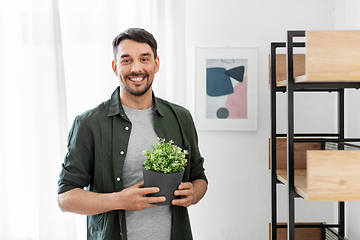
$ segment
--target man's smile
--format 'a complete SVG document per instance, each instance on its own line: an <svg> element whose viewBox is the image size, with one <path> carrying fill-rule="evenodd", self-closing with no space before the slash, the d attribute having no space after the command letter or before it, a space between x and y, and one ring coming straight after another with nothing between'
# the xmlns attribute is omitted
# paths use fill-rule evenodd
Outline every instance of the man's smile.
<svg viewBox="0 0 360 240"><path fill-rule="evenodd" d="M135 82L139 82L143 80L145 77L139 77L131 78L130 76L130 80Z"/></svg>
<svg viewBox="0 0 360 240"><path fill-rule="evenodd" d="M146 79L149 75L145 73L146 74L137 74L127 75L126 78L127 79L134 83L138 84L139 83Z"/></svg>

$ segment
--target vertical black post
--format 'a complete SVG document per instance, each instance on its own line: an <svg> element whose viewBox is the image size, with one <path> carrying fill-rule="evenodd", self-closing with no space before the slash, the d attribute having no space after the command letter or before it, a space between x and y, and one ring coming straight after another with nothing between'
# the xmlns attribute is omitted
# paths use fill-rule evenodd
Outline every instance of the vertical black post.
<svg viewBox="0 0 360 240"><path fill-rule="evenodd" d="M288 191L288 215L287 232L288 240L295 240L295 202L294 204L295 197L294 174L294 94L293 63L293 35L291 31L288 31L287 42L286 46L287 48L286 60L287 66L286 65L287 73L287 83L286 87L287 91L287 111L288 119L287 142L287 169Z"/></svg>
<svg viewBox="0 0 360 240"><path fill-rule="evenodd" d="M286 47L287 49L286 59L287 67L286 65L287 73L287 107L288 121L287 144L287 169L288 191L288 215L287 238L289 240L295 240L295 198L296 196L294 180L294 116L294 91L295 83L294 85L293 62L293 50L294 46L301 46L298 44L294 44L293 37L297 36L300 37L305 36L305 31L288 31Z"/></svg>
<svg viewBox="0 0 360 240"><path fill-rule="evenodd" d="M277 185L276 162L276 132L277 134L276 127L276 49L278 45L277 43L271 43L270 62L270 97L271 127L270 150L270 157L271 179L271 236L271 240L277 240Z"/></svg>
<svg viewBox="0 0 360 240"><path fill-rule="evenodd" d="M326 240L326 228L323 226L321 229L321 240Z"/></svg>
<svg viewBox="0 0 360 240"><path fill-rule="evenodd" d="M340 89L338 93L338 132L340 140L345 138L344 121L344 114L345 116L344 109L344 89ZM346 236L345 235L345 203L343 202L339 202L338 205L338 215L339 231L339 235L342 237ZM342 144L338 144L338 149L340 150L344 150L344 145Z"/></svg>
<svg viewBox="0 0 360 240"><path fill-rule="evenodd" d="M338 215L339 227L339 235L344 238L345 236L345 202L338 202L338 213L339 217Z"/></svg>

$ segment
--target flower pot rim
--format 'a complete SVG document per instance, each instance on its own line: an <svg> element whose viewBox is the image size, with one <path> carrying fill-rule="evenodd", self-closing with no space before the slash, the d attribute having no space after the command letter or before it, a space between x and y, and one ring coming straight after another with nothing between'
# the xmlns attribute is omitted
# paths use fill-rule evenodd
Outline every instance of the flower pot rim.
<svg viewBox="0 0 360 240"><path fill-rule="evenodd" d="M180 173L185 171L185 169L179 172L167 173L160 172L146 169L146 168L144 165L143 168L144 169L147 171L148 171L161 174L173 174Z"/></svg>

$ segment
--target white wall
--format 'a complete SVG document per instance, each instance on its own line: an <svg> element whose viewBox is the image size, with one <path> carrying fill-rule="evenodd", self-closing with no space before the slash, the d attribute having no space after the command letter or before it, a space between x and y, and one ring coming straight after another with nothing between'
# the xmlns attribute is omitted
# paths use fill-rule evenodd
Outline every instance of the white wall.
<svg viewBox="0 0 360 240"><path fill-rule="evenodd" d="M205 198L196 206L191 207L190 212L195 240L216 239L250 239L259 240L268 239L268 224L270 220L270 176L268 170L268 139L270 135L270 110L268 82L268 55L270 51L270 42L275 41L286 41L286 30L293 29L316 30L334 30L334 2L327 0L305 0L301 1L275 0L271 1L267 0L248 1L242 0L187 0L185 10L185 45L186 49L187 105L195 117L195 47L247 47L258 46L258 122L257 131L248 132L244 131L225 132L221 131L199 131L200 148L206 160L205 167L209 182L209 189ZM334 117L334 111L330 110L335 106L334 97L328 94L317 95L310 94L297 97L296 102L300 110L296 114L296 125L297 131L309 131L321 128L326 131L335 131L335 122L331 121L317 122L316 126L310 126L306 116L300 115L307 112L309 105L316 117ZM302 200L296 200L296 221L333 221L334 203L314 202L309 202ZM286 188L279 185L279 221L286 221ZM311 104L301 104L301 100L306 98ZM280 101L284 104L283 96L279 96ZM284 126L285 120L278 124ZM279 116L286 113L280 111Z"/></svg>
<svg viewBox="0 0 360 240"><path fill-rule="evenodd" d="M360 2L356 0L335 0L335 26L336 30L360 30ZM359 126L360 118L359 104L360 100L360 90L347 90L345 93L346 104L345 113L345 125L346 137L350 137L359 138L360 134L360 124ZM346 235L348 239L360 239L360 202L346 202Z"/></svg>

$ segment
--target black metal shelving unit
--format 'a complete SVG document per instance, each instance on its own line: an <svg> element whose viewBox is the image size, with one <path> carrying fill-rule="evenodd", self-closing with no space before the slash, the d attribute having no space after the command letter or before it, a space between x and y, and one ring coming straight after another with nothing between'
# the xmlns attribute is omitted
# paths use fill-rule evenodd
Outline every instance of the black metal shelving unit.
<svg viewBox="0 0 360 240"><path fill-rule="evenodd" d="M276 141L277 137L287 137L287 169L288 213L287 230L288 240L295 240L295 228L300 227L306 227L310 228L314 227L321 228L323 233L322 239L332 239L327 237L328 232L335 232L329 228L338 228L337 239L345 239L345 202L338 202L338 224L329 224L309 225L303 224L300 226L295 224L295 198L300 197L295 191L294 178L294 142L312 142L310 141L322 142L329 141L329 139L320 139L326 137L332 137L331 142L359 142L360 139L346 139L344 135L344 96L346 88L360 88L360 83L294 83L293 54L294 48L302 48L306 47L306 43L302 42L295 42L293 37L305 37L307 31L288 31L287 38L287 42L275 42L271 43L270 63L270 68L271 126L270 150L271 194L271 206L272 210L271 217L271 240L277 240L277 228L281 228L285 226L277 224L277 184L282 183L277 179L276 166ZM294 93L299 92L326 92L337 93L338 103L338 129L337 133L320 134L314 133L305 134L307 133L298 134L294 132ZM288 116L287 133L277 133L276 124L276 96L279 91L287 94L287 114ZM287 82L286 87L277 87L276 78L276 53L278 48L286 48ZM344 149L343 144L338 144L338 149ZM300 139L295 139L295 137L303 137Z"/></svg>

